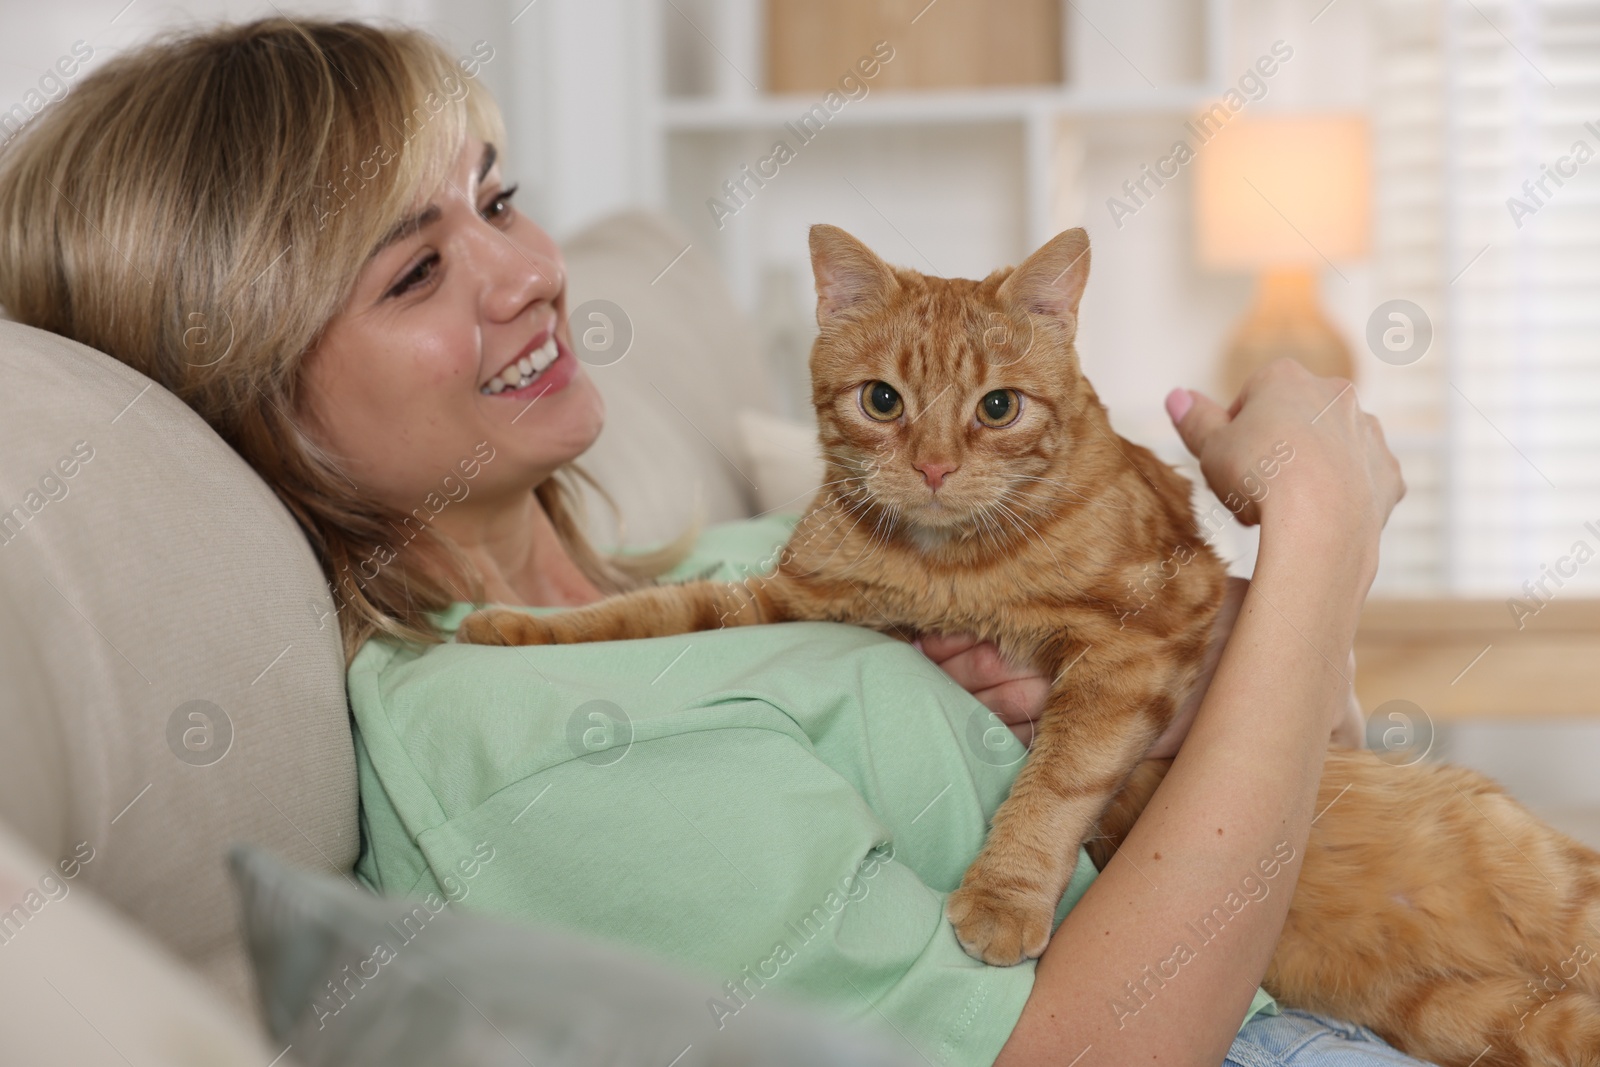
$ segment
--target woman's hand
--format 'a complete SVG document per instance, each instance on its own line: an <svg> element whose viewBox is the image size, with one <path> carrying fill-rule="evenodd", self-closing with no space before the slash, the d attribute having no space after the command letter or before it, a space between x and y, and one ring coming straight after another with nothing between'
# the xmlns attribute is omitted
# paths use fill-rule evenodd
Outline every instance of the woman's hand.
<svg viewBox="0 0 1600 1067"><path fill-rule="evenodd" d="M1024 745L1031 744L1035 723L1043 710L1049 689L1049 680L1041 673L1030 668L1019 668L1004 660L993 642L980 642L971 634L950 635L929 633L918 637L913 643L959 685L971 693L1006 725Z"/></svg>
<svg viewBox="0 0 1600 1067"><path fill-rule="evenodd" d="M1397 462L1387 448L1378 421L1360 409L1350 381L1317 377L1293 360L1279 359L1251 376L1230 408L1225 410L1201 393L1179 389L1167 396L1167 410L1187 448L1200 460L1201 471L1214 492L1244 525L1286 526L1298 535L1323 538L1342 546L1369 549L1375 566L1377 538L1389 514L1406 490Z"/></svg>

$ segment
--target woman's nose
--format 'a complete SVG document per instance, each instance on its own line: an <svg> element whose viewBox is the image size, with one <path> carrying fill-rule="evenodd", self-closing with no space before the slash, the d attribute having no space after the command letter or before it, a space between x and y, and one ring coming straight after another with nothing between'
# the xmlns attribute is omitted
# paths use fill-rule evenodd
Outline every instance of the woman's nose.
<svg viewBox="0 0 1600 1067"><path fill-rule="evenodd" d="M482 247L485 294L485 309L491 318L502 321L514 318L531 304L542 301L554 302L563 290L565 282L564 264L552 245L549 249L530 247L519 243L503 232L485 235L489 243Z"/></svg>

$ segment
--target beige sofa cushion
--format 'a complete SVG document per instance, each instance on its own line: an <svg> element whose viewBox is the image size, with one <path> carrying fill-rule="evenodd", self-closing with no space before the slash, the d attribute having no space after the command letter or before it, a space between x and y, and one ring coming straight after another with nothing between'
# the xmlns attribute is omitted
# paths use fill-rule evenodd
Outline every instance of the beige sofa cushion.
<svg viewBox="0 0 1600 1067"><path fill-rule="evenodd" d="M755 500L761 513L791 512L802 513L808 509L822 484L825 470L815 421L801 422L767 412L745 408L738 413L737 420L743 452L749 458L752 475L759 485Z"/></svg>
<svg viewBox="0 0 1600 1067"><path fill-rule="evenodd" d="M582 313L586 302L605 299L620 308L632 325L632 348L617 362L586 367L606 402L606 428L581 462L620 504L625 525L623 543L637 546L673 539L694 517L697 500L708 523L744 518L756 511L757 477L742 444L736 414L741 408L775 412L775 395L755 332L735 302L713 258L674 223L651 212L629 211L610 216L576 234L563 247L570 274L568 308L575 343L587 328L604 327ZM618 541L608 509L590 497L591 530L602 545Z"/></svg>
<svg viewBox="0 0 1600 1067"><path fill-rule="evenodd" d="M171 1067L266 1067L284 1048L270 1048L236 1010L196 980L196 975L78 884L102 857L89 851L56 860L45 859L0 823L0 1005L4 1005L4 1023L0 1025L0 1064L71 1064L75 1067L126 1067L131 1064ZM295 1054L276 1059L275 1067L294 1067Z"/></svg>
<svg viewBox="0 0 1600 1067"><path fill-rule="evenodd" d="M53 863L84 841L96 854L79 879L192 964L227 998L255 1009L223 850L237 840L257 843L301 866L347 872L357 855L356 784L339 640L322 576L298 527L267 487L187 406L130 368L98 352L46 332L0 320L0 609L0 817Z"/></svg>

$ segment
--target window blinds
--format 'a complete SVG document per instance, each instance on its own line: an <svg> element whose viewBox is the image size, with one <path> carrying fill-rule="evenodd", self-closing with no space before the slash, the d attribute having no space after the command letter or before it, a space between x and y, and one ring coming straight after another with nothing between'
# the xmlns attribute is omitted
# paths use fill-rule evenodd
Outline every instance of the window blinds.
<svg viewBox="0 0 1600 1067"><path fill-rule="evenodd" d="M1378 584L1384 593L1448 593L1516 598L1531 609L1560 595L1600 590L1600 0L1386 0L1377 8L1378 82L1374 103L1376 208L1374 303L1397 296L1412 300L1430 316L1436 334L1430 352L1412 364L1377 368L1371 406L1382 414L1411 489L1392 521Z"/></svg>

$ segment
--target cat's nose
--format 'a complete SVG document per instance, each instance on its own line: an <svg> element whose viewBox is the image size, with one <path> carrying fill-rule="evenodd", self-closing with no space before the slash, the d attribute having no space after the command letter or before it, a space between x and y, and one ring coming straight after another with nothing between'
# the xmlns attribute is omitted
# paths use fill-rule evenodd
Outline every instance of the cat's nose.
<svg viewBox="0 0 1600 1067"><path fill-rule="evenodd" d="M932 489L937 490L942 484L945 477L957 469L957 465L949 463L931 461L913 464L922 473L926 484Z"/></svg>

